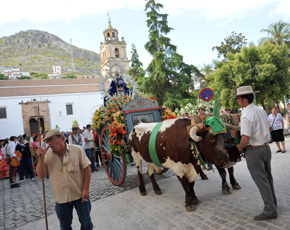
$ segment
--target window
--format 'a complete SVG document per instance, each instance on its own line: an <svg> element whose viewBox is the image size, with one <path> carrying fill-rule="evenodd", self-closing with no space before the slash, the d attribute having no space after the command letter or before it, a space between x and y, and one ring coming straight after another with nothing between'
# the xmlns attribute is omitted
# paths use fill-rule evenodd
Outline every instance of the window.
<svg viewBox="0 0 290 230"><path fill-rule="evenodd" d="M73 115L73 113L72 104L67 104L66 107L67 115Z"/></svg>
<svg viewBox="0 0 290 230"><path fill-rule="evenodd" d="M117 47L115 50L115 57L118 58L119 56L119 52Z"/></svg>
<svg viewBox="0 0 290 230"><path fill-rule="evenodd" d="M6 112L6 108L0 108L0 119L8 118L7 117Z"/></svg>

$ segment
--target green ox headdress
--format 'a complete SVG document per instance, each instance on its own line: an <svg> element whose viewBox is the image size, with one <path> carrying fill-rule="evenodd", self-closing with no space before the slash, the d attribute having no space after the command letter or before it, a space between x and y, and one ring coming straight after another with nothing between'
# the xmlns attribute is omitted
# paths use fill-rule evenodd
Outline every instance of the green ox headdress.
<svg viewBox="0 0 290 230"><path fill-rule="evenodd" d="M214 135L221 133L226 133L227 131L224 120L223 121L220 117L220 107L219 96L217 92L215 92L214 95L214 100L213 115L212 117L208 117L206 120L206 125L209 125L212 129Z"/></svg>

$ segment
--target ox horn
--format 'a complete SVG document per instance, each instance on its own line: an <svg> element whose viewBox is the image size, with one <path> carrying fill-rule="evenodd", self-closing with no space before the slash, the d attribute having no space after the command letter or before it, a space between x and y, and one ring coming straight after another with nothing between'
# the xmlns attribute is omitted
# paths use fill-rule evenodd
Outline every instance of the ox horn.
<svg viewBox="0 0 290 230"><path fill-rule="evenodd" d="M196 135L196 133L198 130L202 130L203 128L203 123L199 123L201 124L197 124L193 126L190 130L189 134L192 139L197 142L202 140L202 137Z"/></svg>

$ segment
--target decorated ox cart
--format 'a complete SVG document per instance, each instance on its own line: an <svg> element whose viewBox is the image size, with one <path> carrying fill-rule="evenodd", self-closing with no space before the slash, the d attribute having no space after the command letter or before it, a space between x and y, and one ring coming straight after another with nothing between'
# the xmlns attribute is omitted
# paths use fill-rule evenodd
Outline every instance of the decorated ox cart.
<svg viewBox="0 0 290 230"><path fill-rule="evenodd" d="M100 106L94 113L93 120L93 128L97 131L99 138L99 146L104 167L109 178L112 183L119 186L125 181L127 168L127 164L129 161L130 148L129 141L129 134L133 129L134 126L140 123L145 123L158 122L176 117L171 111L158 105L158 104L155 98L143 98L140 94L138 97L138 86L131 78L126 75L120 63L113 63L108 69L99 84L104 96L104 105ZM105 84L108 83L109 78L111 80L109 88L107 89ZM127 85L128 81L132 85L131 90Z"/></svg>
<svg viewBox="0 0 290 230"><path fill-rule="evenodd" d="M122 112L119 112L119 117L124 121L124 125L118 125L118 118L114 121L109 125L105 125L102 129L99 136L99 140L100 150L105 170L111 182L116 185L121 185L125 181L126 175L128 156L130 149L128 134L132 131L134 126L140 123L158 122L162 121L162 116L167 112L163 112L164 108L160 107L156 102L141 97L137 97L137 98L131 101L126 105L124 107ZM118 112L117 115L115 114L114 116L118 117ZM120 117L124 117L123 119Z"/></svg>

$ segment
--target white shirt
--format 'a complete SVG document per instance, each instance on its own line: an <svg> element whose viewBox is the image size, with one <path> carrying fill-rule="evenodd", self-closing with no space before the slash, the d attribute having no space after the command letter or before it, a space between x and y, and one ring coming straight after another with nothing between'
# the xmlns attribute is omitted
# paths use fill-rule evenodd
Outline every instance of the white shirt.
<svg viewBox="0 0 290 230"><path fill-rule="evenodd" d="M46 149L49 145L44 141L42 139L41 143L41 147L42 149Z"/></svg>
<svg viewBox="0 0 290 230"><path fill-rule="evenodd" d="M92 140L94 137L92 132L88 131L88 129L86 129L83 134L83 136L85 139ZM88 141L90 142L85 142L85 149L89 149L94 148L94 142L92 141Z"/></svg>
<svg viewBox="0 0 290 230"><path fill-rule="evenodd" d="M15 152L14 154L16 147L16 143L12 141L9 141L8 143L7 150L7 154L11 156L9 157L16 157Z"/></svg>
<svg viewBox="0 0 290 230"><path fill-rule="evenodd" d="M269 121L267 117L266 111L258 107L253 104L249 104L242 112L241 121L241 135L244 135L250 137L249 144L247 145L257 146L262 145L269 142L270 140L270 133L269 128L271 127L271 123Z"/></svg>
<svg viewBox="0 0 290 230"><path fill-rule="evenodd" d="M69 144L73 144L77 145L76 144L74 141L73 143L72 136L73 135L77 143L78 141L79 143L78 137L78 133L76 136L73 134L72 133L69 137ZM84 150L85 148L85 142L84 138L82 134L80 134L82 145L81 146Z"/></svg>

